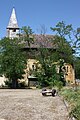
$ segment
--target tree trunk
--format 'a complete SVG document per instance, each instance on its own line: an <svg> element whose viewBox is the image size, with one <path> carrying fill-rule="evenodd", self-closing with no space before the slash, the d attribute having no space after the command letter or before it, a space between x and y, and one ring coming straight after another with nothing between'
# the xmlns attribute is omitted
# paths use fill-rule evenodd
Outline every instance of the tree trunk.
<svg viewBox="0 0 80 120"><path fill-rule="evenodd" d="M12 79L12 87L13 89L17 89L18 87L18 80L16 79Z"/></svg>

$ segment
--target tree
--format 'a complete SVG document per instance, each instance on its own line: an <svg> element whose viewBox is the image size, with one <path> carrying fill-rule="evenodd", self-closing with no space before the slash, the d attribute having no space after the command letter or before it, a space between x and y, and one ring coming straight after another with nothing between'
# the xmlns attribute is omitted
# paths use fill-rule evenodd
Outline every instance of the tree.
<svg viewBox="0 0 80 120"><path fill-rule="evenodd" d="M80 28L77 28L77 30L73 30L74 41L73 45L73 49L75 49L75 56L78 56L79 58L80 54Z"/></svg>
<svg viewBox="0 0 80 120"><path fill-rule="evenodd" d="M68 40L68 38L71 39L71 33L73 30L71 23L70 25L66 25L64 21L62 21L57 23L55 28L51 27L50 27L53 32L57 32L55 33L62 38L66 38L66 36Z"/></svg>
<svg viewBox="0 0 80 120"><path fill-rule="evenodd" d="M4 75L8 80L9 85L8 83L8 85L12 88L18 88L19 82L18 84L18 80L23 78L23 74L25 74L25 73L24 69L25 71L27 64L27 55L25 51L23 49L25 46L25 44L32 42L28 39L33 40L32 38L30 39L31 31L32 31L30 27L25 27L27 28L23 29L24 32L27 31L24 37L20 36L19 38L10 39L8 38L3 38L0 42L0 74Z"/></svg>
<svg viewBox="0 0 80 120"><path fill-rule="evenodd" d="M80 79L80 27L79 27L75 30L73 30L73 34L74 38L73 48L75 51L74 61L75 75L76 79Z"/></svg>
<svg viewBox="0 0 80 120"><path fill-rule="evenodd" d="M33 36L32 36L34 32L32 30L30 26L24 26L21 28L20 39L23 40L26 44L27 42L27 44L30 48L30 44L33 43L34 43L34 41Z"/></svg>
<svg viewBox="0 0 80 120"><path fill-rule="evenodd" d="M72 25L64 25L66 24L62 21L63 22L59 22L56 26L57 27L53 28L51 26L51 30L56 33L53 38L49 38L49 40L43 33L42 36L43 34L43 39L46 40L48 39L48 41L51 41L53 46L51 47L53 48L48 48L44 46L41 46L39 49L39 54L38 58L39 62L41 65L41 70L38 70L38 75L37 73L38 78L41 82L41 83L46 85L50 85L51 82L53 86L54 84L55 86L55 82L56 84L58 80L58 84L60 82L64 85L65 85L64 74L63 69L62 71L62 66L64 66L64 62L69 63L71 63L72 65L73 61L73 51L72 47L70 43L71 43L71 36L70 36L73 29L72 30ZM56 70L56 66L60 67L59 68L59 74Z"/></svg>
<svg viewBox="0 0 80 120"><path fill-rule="evenodd" d="M73 30L72 25L67 25L62 21L63 22L59 22L56 26L57 27L53 28L51 26L51 30L57 34L54 36L53 44L56 46L56 52L58 56L58 59L64 59L64 62L71 63L73 63L73 54L75 51L74 52L70 43L72 42L71 39L71 34Z"/></svg>
<svg viewBox="0 0 80 120"><path fill-rule="evenodd" d="M0 42L0 70L2 74L4 74L5 77L8 78L10 85L10 87L15 88L19 87L18 86L18 79L24 78L23 77L24 72L25 74L24 69L26 69L26 59L25 55L26 56L25 52L23 52L21 51L22 45L20 44L20 40L16 38L15 39L3 38Z"/></svg>
<svg viewBox="0 0 80 120"><path fill-rule="evenodd" d="M39 68L37 71L36 75L39 81L41 86L51 86L52 85L53 86L56 79L56 65L52 63L54 63L52 59L51 60L51 55L49 54L51 54L49 50L46 48L40 48L39 51L39 56L37 56L37 59L39 62L40 67Z"/></svg>
<svg viewBox="0 0 80 120"><path fill-rule="evenodd" d="M57 62L59 61L56 61L56 56L53 46L52 48L48 48L47 44L48 46L48 41L51 41L51 38L47 38L49 37L43 34L41 34L41 40L44 41L45 44L43 44L41 43L39 48L37 48L38 54L36 54L36 58L38 62L39 61L36 68L37 68L35 72L34 73L38 79L41 86L53 86L57 83L60 83L57 85L61 84L59 85L63 84L64 81L63 81L61 77L62 75L63 74L59 74L57 71L56 66L59 64L61 64L61 61Z"/></svg>
<svg viewBox="0 0 80 120"><path fill-rule="evenodd" d="M78 79L80 79L79 70L80 72L80 66L79 68L80 64L80 28L77 28L75 31L72 27L72 25L64 25L66 24L62 21L63 22L59 22L56 26L55 28L50 27L52 28L50 29L54 32L56 32L57 36L55 40L54 41L55 45L57 42L58 44L57 43L58 47L57 51L59 51L58 57L59 56L64 59L64 61L69 63L73 65L73 67L75 70L75 77Z"/></svg>
<svg viewBox="0 0 80 120"><path fill-rule="evenodd" d="M75 71L75 75L76 79L80 79L80 57L75 57L75 63L74 61Z"/></svg>

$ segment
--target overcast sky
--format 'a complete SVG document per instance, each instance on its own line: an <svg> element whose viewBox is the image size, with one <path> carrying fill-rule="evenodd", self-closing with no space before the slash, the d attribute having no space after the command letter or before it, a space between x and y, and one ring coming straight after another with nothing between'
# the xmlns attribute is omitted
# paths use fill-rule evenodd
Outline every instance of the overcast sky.
<svg viewBox="0 0 80 120"><path fill-rule="evenodd" d="M11 13L13 7L15 7L18 21L19 27L26 26L31 26L31 27L35 33L41 32L39 31L40 27L40 26L45 25L46 29L47 27L47 33L45 34L52 34L51 29L50 31L50 27L55 27L56 24L60 21L65 21L66 24L72 24L74 28L80 27L80 0L0 0L0 38L4 37L6 34L6 28L8 24Z"/></svg>

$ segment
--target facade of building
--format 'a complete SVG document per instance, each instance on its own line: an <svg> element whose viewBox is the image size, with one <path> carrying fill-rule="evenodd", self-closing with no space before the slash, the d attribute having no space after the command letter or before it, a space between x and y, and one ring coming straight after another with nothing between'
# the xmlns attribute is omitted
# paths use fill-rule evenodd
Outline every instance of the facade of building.
<svg viewBox="0 0 80 120"><path fill-rule="evenodd" d="M19 28L16 16L15 10L13 7L12 13L10 18L9 23L6 29L7 31L7 36L5 37L8 37L12 39L18 37L19 33ZM32 50L33 50L40 47L40 46L44 46L48 48L49 49L51 49L52 44L50 42L48 38L52 38L54 36L50 35L47 35L47 41L44 36L43 38L41 35L40 35L34 35L35 41L34 40L34 44L31 45ZM35 64L37 61L32 57L30 57L27 62L27 70L24 71L26 71L26 75L25 73L23 81L26 81L27 85L29 80L30 79L34 77L35 76L32 76L31 72L30 74L30 70L32 70L36 67ZM65 71L66 71L64 75L66 81L72 83L76 82L75 81L75 73L73 68L72 65L65 63ZM5 78L3 77L0 78L1 80L2 78L2 83L1 81L0 85L4 83ZM25 50L27 50L28 52L29 49L27 45L26 46ZM32 54L34 53L29 53Z"/></svg>
<svg viewBox="0 0 80 120"><path fill-rule="evenodd" d="M68 83L75 84L75 73L74 69L72 65L68 63L65 63L64 65L66 69L65 78L66 82Z"/></svg>

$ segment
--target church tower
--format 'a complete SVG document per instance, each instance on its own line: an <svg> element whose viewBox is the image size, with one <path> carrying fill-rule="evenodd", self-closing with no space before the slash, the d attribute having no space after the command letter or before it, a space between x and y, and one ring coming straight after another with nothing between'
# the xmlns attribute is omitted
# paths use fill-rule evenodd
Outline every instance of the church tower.
<svg viewBox="0 0 80 120"><path fill-rule="evenodd" d="M12 39L16 37L18 37L19 31L18 23L17 20L16 15L15 8L13 8L10 19L8 25L6 29L7 29L7 36L6 37L12 38Z"/></svg>

